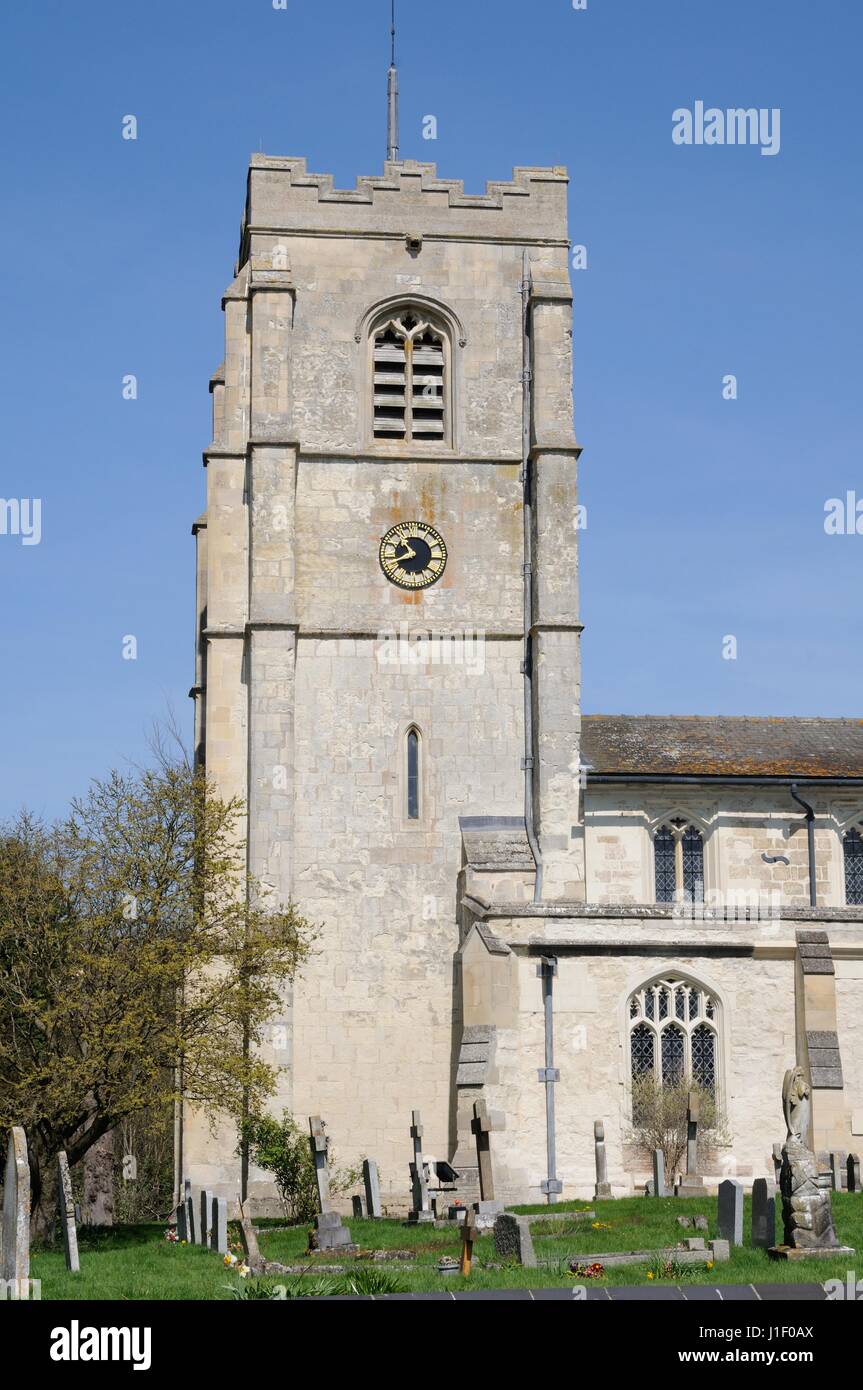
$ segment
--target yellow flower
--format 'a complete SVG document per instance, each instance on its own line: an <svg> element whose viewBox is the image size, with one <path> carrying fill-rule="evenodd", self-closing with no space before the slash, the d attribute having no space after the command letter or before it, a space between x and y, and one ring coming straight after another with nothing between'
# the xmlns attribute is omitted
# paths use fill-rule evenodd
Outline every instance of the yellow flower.
<svg viewBox="0 0 863 1390"><path fill-rule="evenodd" d="M648 1280L653 1280L654 1276L653 1272L649 1271L646 1276Z"/></svg>
<svg viewBox="0 0 863 1390"><path fill-rule="evenodd" d="M714 1261L706 1261L706 1268L708 1271L713 1269L714 1265Z"/></svg>

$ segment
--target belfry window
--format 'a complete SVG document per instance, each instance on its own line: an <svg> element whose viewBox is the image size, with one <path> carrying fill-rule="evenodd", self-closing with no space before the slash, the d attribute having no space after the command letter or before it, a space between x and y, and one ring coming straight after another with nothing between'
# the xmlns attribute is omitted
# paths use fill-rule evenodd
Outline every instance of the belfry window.
<svg viewBox="0 0 863 1390"><path fill-rule="evenodd" d="M375 439L411 442L445 443L449 432L446 392L447 341L445 333L425 318L406 310L376 328L373 341L373 430Z"/></svg>
<svg viewBox="0 0 863 1390"><path fill-rule="evenodd" d="M863 836L858 828L852 828L847 831L843 839L845 887L846 905L863 905Z"/></svg>
<svg viewBox="0 0 863 1390"><path fill-rule="evenodd" d="M629 1034L630 1073L634 1082L650 1072L664 1087L681 1081L692 1082L715 1094L718 1086L719 1050L718 1042L719 1010L715 999L700 986L682 977L673 976L644 986L630 996L627 1010Z"/></svg>
<svg viewBox="0 0 863 1390"><path fill-rule="evenodd" d="M654 836L655 896L656 903L689 902L704 902L704 838L697 828L682 819L673 819L657 829Z"/></svg>
<svg viewBox="0 0 863 1390"><path fill-rule="evenodd" d="M420 773L419 762L420 756L419 735L416 729L409 729L406 740L406 811L408 820L418 820L420 815Z"/></svg>

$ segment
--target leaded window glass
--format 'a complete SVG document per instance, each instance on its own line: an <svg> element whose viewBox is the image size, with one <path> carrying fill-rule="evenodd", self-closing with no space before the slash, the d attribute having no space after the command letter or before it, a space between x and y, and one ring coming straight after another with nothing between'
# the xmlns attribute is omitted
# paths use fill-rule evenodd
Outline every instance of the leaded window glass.
<svg viewBox="0 0 863 1390"><path fill-rule="evenodd" d="M701 834L690 825L684 832L682 842L682 855L683 899L687 902L704 902L703 840Z"/></svg>
<svg viewBox="0 0 863 1390"><path fill-rule="evenodd" d="M858 829L852 828L844 836L844 860L846 901L846 905L863 905L863 837Z"/></svg>
<svg viewBox="0 0 863 1390"><path fill-rule="evenodd" d="M634 1080L648 1072L657 1072L663 1084L670 1084L683 1077L715 1093L718 1089L719 1013L715 1000L708 992L679 975L653 981L631 994L627 1005L631 1075Z"/></svg>
<svg viewBox="0 0 863 1390"><path fill-rule="evenodd" d="M668 827L663 826L656 834L654 838L656 894L656 902L673 902L675 898L676 883L675 862L675 842L674 835Z"/></svg>
<svg viewBox="0 0 863 1390"><path fill-rule="evenodd" d="M419 736L416 730L412 729L408 732L406 753L407 759L406 779L407 793L407 813L408 819L415 820L419 819Z"/></svg>

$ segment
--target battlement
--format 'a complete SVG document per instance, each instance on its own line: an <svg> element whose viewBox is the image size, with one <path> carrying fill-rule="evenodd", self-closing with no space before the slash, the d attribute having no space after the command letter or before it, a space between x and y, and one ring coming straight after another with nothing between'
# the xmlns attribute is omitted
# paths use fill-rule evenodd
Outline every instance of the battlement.
<svg viewBox="0 0 863 1390"><path fill-rule="evenodd" d="M253 155L250 162L246 206L242 229L240 264L248 257L252 237L257 233L283 233L291 235L356 235L403 236L410 231L430 238L496 240L546 244L567 244L567 173L564 168L521 167L514 169L512 181L488 181L485 194L465 194L462 180L439 178L435 164L412 161L385 162L383 175L358 177L355 189L336 189L332 175L308 172L306 158Z"/></svg>

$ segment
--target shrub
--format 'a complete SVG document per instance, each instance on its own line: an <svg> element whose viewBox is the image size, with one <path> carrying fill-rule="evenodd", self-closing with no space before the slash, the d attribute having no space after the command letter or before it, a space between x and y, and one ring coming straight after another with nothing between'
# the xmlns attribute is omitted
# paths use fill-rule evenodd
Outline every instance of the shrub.
<svg viewBox="0 0 863 1390"><path fill-rule="evenodd" d="M280 1121L268 1114L248 1119L242 1129L239 1153L247 1145L251 1162L273 1175L288 1224L301 1224L313 1221L318 1209L315 1169L308 1136L303 1133L289 1112L285 1110ZM329 1182L331 1194L336 1196L356 1185L360 1176L359 1170L337 1170L334 1165L334 1152L328 1139Z"/></svg>

